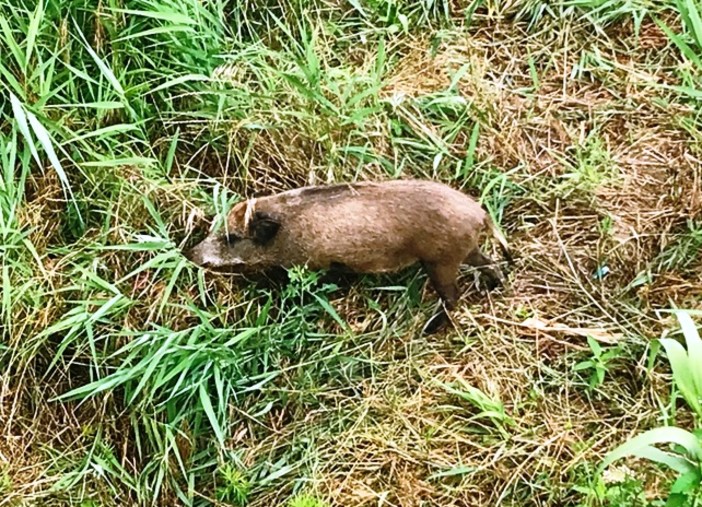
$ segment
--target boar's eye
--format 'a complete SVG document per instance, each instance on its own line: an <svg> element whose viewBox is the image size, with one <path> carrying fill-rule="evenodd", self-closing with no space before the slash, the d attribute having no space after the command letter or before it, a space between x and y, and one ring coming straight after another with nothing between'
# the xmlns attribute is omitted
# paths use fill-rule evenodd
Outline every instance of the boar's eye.
<svg viewBox="0 0 702 507"><path fill-rule="evenodd" d="M255 242L261 245L266 245L275 237L281 225L278 219L266 213L260 212L256 212L253 220L250 226Z"/></svg>
<svg viewBox="0 0 702 507"><path fill-rule="evenodd" d="M234 233L229 233L224 236L224 239L228 245L232 245L241 239L242 238L238 235Z"/></svg>

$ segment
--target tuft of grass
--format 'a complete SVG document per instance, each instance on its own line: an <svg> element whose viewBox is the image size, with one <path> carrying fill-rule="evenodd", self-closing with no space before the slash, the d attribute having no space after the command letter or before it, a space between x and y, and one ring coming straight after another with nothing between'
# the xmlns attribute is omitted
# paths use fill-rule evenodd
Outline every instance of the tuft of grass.
<svg viewBox="0 0 702 507"><path fill-rule="evenodd" d="M13 487L13 483L8 471L7 471L4 466L0 470L0 495L9 495Z"/></svg>
<svg viewBox="0 0 702 507"><path fill-rule="evenodd" d="M695 263L698 259L700 250L702 247L702 227L693 221L687 220L687 230L679 235L673 244L667 246L659 255L657 261L657 266L662 270L685 270Z"/></svg>
<svg viewBox="0 0 702 507"><path fill-rule="evenodd" d="M601 187L618 183L620 172L605 143L596 133L591 133L582 143L574 147L570 160L563 160L567 170L563 175L564 182L560 185L562 194L566 197L572 192L576 191L587 195L595 193Z"/></svg>
<svg viewBox="0 0 702 507"><path fill-rule="evenodd" d="M238 506L243 506L247 504L249 497L251 485L244 473L240 470L226 463L219 471L221 485L217 487L217 499L228 504Z"/></svg>
<svg viewBox="0 0 702 507"><path fill-rule="evenodd" d="M300 493L290 498L286 504L286 507L328 507L329 504L315 496L305 493Z"/></svg>
<svg viewBox="0 0 702 507"><path fill-rule="evenodd" d="M509 434L505 427L515 424L514 420L506 413L504 405L500 400L494 399L475 387L466 384L465 381L459 380L452 385L441 383L441 387L451 394L469 403L480 411L470 419L474 420L487 419L491 421L506 438Z"/></svg>

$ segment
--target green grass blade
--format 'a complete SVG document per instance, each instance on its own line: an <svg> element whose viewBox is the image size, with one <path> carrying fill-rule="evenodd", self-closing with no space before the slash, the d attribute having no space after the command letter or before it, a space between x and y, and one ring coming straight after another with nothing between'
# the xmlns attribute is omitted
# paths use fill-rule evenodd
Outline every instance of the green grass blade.
<svg viewBox="0 0 702 507"><path fill-rule="evenodd" d="M316 294L312 294L313 296L322 307L326 313L330 315L339 326L346 331L350 331L347 323L343 320L335 309L331 305L326 299Z"/></svg>
<svg viewBox="0 0 702 507"><path fill-rule="evenodd" d="M0 76L3 78L0 82L0 87L3 88L9 89L11 94L16 94L22 96L24 92L24 88L19 82L13 73L4 63L0 57Z"/></svg>
<svg viewBox="0 0 702 507"><path fill-rule="evenodd" d="M196 25L199 23L190 17L181 13L165 11L151 11L123 8L111 8L112 12L137 16L168 22L175 24L183 24Z"/></svg>
<svg viewBox="0 0 702 507"><path fill-rule="evenodd" d="M33 138L30 131L27 116L21 103L13 93L10 93L10 99L14 116L20 130L25 139L36 162L39 167L42 167L42 163L35 146Z"/></svg>
<svg viewBox="0 0 702 507"><path fill-rule="evenodd" d="M77 143L94 138L106 138L115 135L115 136L133 131L138 130L138 127L132 124L116 124L90 131L80 135L75 136L67 140L65 144Z"/></svg>
<svg viewBox="0 0 702 507"><path fill-rule="evenodd" d="M80 399L90 397L105 391L108 391L123 383L129 378L120 373L108 376L102 379L94 381L82 386L69 391L53 398L49 401L65 401L75 399Z"/></svg>
<svg viewBox="0 0 702 507"><path fill-rule="evenodd" d="M58 175L63 189L66 194L74 204L76 213L82 224L83 221L74 196L72 189L66 173L63 168L54 149L52 140L50 134L39 121L31 112L27 111L27 116L37 139L44 149L52 166Z"/></svg>
<svg viewBox="0 0 702 507"><path fill-rule="evenodd" d="M702 61L694 49L689 46L683 39L682 37L674 32L664 23L656 18L657 24L674 44L679 48L683 55L695 64L698 68L702 68Z"/></svg>
<svg viewBox="0 0 702 507"><path fill-rule="evenodd" d="M688 460L681 457L661 450L652 446L643 446L631 454L632 457L644 458L659 464L667 465L671 469L681 474L688 473L696 469L693 463Z"/></svg>
<svg viewBox="0 0 702 507"><path fill-rule="evenodd" d="M13 293L11 280L10 277L10 269L8 265L3 263L2 268L2 284L3 292L2 296L3 300L3 319L7 328L5 331L9 334L11 332L12 320L12 297Z"/></svg>
<svg viewBox="0 0 702 507"><path fill-rule="evenodd" d="M169 88L185 83L190 82L208 82L212 79L208 76L203 74L188 74L171 79L154 88L148 91L144 95L148 95L158 93Z"/></svg>
<svg viewBox="0 0 702 507"><path fill-rule="evenodd" d="M106 110L123 109L124 105L120 102L114 101L109 101L104 101L89 102L77 103L67 103L56 106L47 105L44 109L48 110L56 108L78 108L89 109Z"/></svg>
<svg viewBox="0 0 702 507"><path fill-rule="evenodd" d="M689 18L689 24L688 28L690 28L694 36L695 41L698 47L698 48L702 48L702 20L699 11L697 7L697 3L693 0L685 0L686 11Z"/></svg>
<svg viewBox="0 0 702 507"><path fill-rule="evenodd" d="M165 289L163 293L161 302L159 306L159 315L161 313L168 303L169 299L178 280L180 275L181 271L188 266L189 262L185 257L182 257L179 262L175 265L168 284Z"/></svg>
<svg viewBox="0 0 702 507"><path fill-rule="evenodd" d="M39 0L35 10L31 18L26 37L26 43L25 60L28 65L31 60L39 30L39 27L44 15L43 0Z"/></svg>
<svg viewBox="0 0 702 507"><path fill-rule="evenodd" d="M99 69L102 74L112 86L119 95L120 97L124 98L125 93L121 84L112 71L92 48L84 36L80 28L74 20L75 29L79 34L85 48Z"/></svg>
<svg viewBox="0 0 702 507"><path fill-rule="evenodd" d="M170 335L154 354L148 358L148 365L141 376L140 380L136 387L132 392L129 401L130 404L134 403L137 397L150 380L154 372L163 362L163 358L169 351L172 342L176 335Z"/></svg>
<svg viewBox="0 0 702 507"><path fill-rule="evenodd" d="M178 144L180 134L180 130L177 130L172 139L167 153L166 159L164 163L164 174L168 176L172 170L175 158L176 151Z"/></svg>
<svg viewBox="0 0 702 507"><path fill-rule="evenodd" d="M224 446L224 434L222 430L217 417L214 411L211 400L203 382L199 387L199 396L201 405L211 425L220 444L220 445Z"/></svg>
<svg viewBox="0 0 702 507"><path fill-rule="evenodd" d="M10 52L19 66L23 70L27 68L27 63L24 55L12 32L12 30L8 22L4 16L0 15L0 32L4 38L6 47L9 48Z"/></svg>
<svg viewBox="0 0 702 507"><path fill-rule="evenodd" d="M170 25L166 26L158 27L131 34L126 35L115 40L115 42L122 43L135 39L144 38L148 38L153 35L179 33L180 32L188 34L195 34L196 32L192 26L184 25Z"/></svg>

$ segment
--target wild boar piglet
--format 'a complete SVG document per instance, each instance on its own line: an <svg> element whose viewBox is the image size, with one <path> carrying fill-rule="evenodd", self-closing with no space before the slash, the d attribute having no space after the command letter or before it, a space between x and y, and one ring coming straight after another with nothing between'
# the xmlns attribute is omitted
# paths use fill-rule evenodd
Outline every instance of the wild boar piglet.
<svg viewBox="0 0 702 507"><path fill-rule="evenodd" d="M478 268L489 290L501 283L501 277L492 260L481 251L479 244L484 233L489 233L498 241L507 260L513 262L507 243L483 208L469 196L442 183L424 180L395 180L383 182L365 182L305 187L240 202L232 208L222 230L211 234L184 254L193 262L212 271L250 273L276 268L303 266L313 270L326 269L363 273L394 272L420 262L443 303L442 308L425 324L424 333L432 333L443 327L449 319L446 310L454 310L459 296L457 281L460 265L465 262Z"/></svg>

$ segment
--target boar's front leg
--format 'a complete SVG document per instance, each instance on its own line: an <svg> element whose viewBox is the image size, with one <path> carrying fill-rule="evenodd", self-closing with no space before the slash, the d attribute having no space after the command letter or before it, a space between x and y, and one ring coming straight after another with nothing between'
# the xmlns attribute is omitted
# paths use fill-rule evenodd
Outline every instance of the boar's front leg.
<svg viewBox="0 0 702 507"><path fill-rule="evenodd" d="M427 322L422 331L425 335L432 334L442 329L450 321L447 311L452 311L456 306L459 296L459 290L457 284L458 264L443 264L424 262L423 265L430 279L432 285L440 297L443 303L441 307Z"/></svg>

